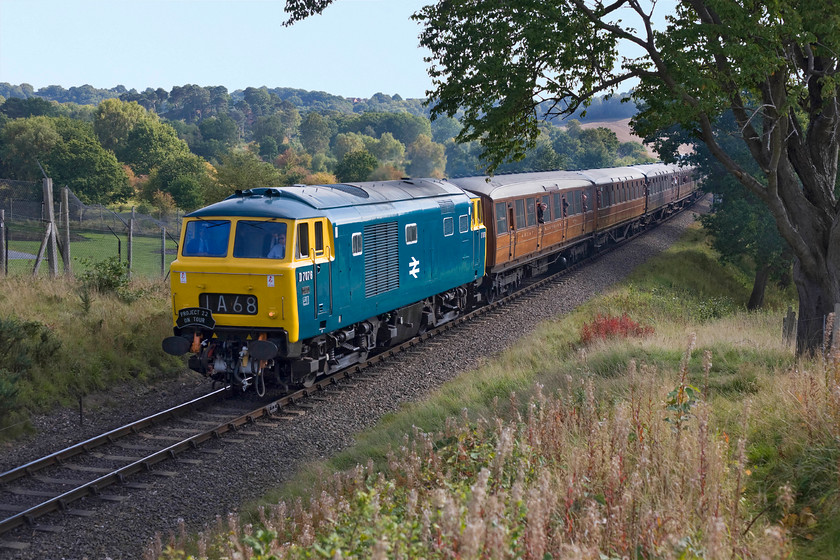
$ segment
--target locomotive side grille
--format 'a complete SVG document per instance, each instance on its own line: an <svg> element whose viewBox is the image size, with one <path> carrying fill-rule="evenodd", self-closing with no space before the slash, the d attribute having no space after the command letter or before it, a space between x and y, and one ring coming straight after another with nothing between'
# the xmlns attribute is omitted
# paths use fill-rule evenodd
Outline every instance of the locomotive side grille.
<svg viewBox="0 0 840 560"><path fill-rule="evenodd" d="M442 214L454 213L454 201L447 199L442 200L438 200L438 205L440 206Z"/></svg>
<svg viewBox="0 0 840 560"><path fill-rule="evenodd" d="M399 288L398 222L389 222L364 226L365 297L370 297Z"/></svg>

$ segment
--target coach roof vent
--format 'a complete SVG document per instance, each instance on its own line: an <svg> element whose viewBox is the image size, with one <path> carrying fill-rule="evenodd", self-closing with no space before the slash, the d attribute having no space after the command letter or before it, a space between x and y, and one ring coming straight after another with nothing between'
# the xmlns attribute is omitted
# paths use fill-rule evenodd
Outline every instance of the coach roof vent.
<svg viewBox="0 0 840 560"><path fill-rule="evenodd" d="M346 184L333 184L326 186L332 189L338 190L343 192L357 197L366 199L370 197L370 194L364 189L354 185Z"/></svg>

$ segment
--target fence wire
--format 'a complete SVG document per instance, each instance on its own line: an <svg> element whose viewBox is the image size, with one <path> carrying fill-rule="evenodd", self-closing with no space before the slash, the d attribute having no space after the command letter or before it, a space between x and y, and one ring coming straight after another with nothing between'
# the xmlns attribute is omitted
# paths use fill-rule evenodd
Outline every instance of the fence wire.
<svg viewBox="0 0 840 560"><path fill-rule="evenodd" d="M97 204L86 205L69 189L65 211L61 185L53 187L53 204L56 227L62 233L69 224L71 272L76 275L92 264L116 257L122 262L129 263L132 277L161 277L168 273L169 265L176 256L182 216L180 212L168 215L154 214L154 210L143 205L135 207L132 226L132 207L127 205L113 209ZM0 207L6 239L6 272L11 275L33 274L38 253L45 236L48 222L42 183L0 179ZM49 275L48 267L41 265L38 275ZM64 270L60 257L58 271ZM131 245L131 257L129 260L129 245Z"/></svg>

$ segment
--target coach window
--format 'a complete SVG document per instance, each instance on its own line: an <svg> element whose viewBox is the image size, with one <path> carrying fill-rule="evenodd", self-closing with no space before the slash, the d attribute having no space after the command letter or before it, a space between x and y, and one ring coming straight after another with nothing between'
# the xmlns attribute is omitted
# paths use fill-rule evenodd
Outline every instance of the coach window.
<svg viewBox="0 0 840 560"><path fill-rule="evenodd" d="M469 231L469 215L467 214L459 216L459 233L465 233Z"/></svg>
<svg viewBox="0 0 840 560"><path fill-rule="evenodd" d="M527 226L532 226L536 224L536 216L535 203L536 199L528 198L526 201L527 223Z"/></svg>
<svg viewBox="0 0 840 560"><path fill-rule="evenodd" d="M526 225L525 216L525 203L523 199L519 199L515 201L515 210L516 218L515 223L517 228L521 228Z"/></svg>
<svg viewBox="0 0 840 560"><path fill-rule="evenodd" d="M416 223L414 223L405 225L405 240L407 245L417 243L418 238L417 237L417 227Z"/></svg>
<svg viewBox="0 0 840 560"><path fill-rule="evenodd" d="M363 251L362 234L357 232L358 233L353 233L351 239L352 243L352 255L355 256L361 255Z"/></svg>
<svg viewBox="0 0 840 560"><path fill-rule="evenodd" d="M316 255L322 255L324 251L324 246L323 223L319 221L314 223L315 245L315 251Z"/></svg>
<svg viewBox="0 0 840 560"><path fill-rule="evenodd" d="M443 221L443 226L444 236L450 236L454 234L454 219L451 217L445 217Z"/></svg>
<svg viewBox="0 0 840 560"><path fill-rule="evenodd" d="M496 223L497 233L499 234L507 231L508 226L507 221L506 210L506 206L504 202L495 204L496 218Z"/></svg>
<svg viewBox="0 0 840 560"><path fill-rule="evenodd" d="M541 199L542 204L544 204L546 209L550 209L550 197L548 195L544 195ZM545 221L551 221L551 215L550 210L549 211L545 213L544 217Z"/></svg>
<svg viewBox="0 0 840 560"><path fill-rule="evenodd" d="M297 248L298 258L304 258L309 256L309 223L301 223L298 225Z"/></svg>
<svg viewBox="0 0 840 560"><path fill-rule="evenodd" d="M554 220L562 218L562 211L561 196L559 192L555 192L552 196L553 202L552 215Z"/></svg>

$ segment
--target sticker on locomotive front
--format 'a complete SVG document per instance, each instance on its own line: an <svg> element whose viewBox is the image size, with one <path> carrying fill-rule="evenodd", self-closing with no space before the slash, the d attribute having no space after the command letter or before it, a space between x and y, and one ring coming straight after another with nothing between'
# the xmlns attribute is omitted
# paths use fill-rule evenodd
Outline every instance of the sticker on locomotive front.
<svg viewBox="0 0 840 560"><path fill-rule="evenodd" d="M178 318L176 322L177 327L182 328L189 326L202 328L210 330L214 329L216 323L210 309L199 307L194 308L183 308L178 311Z"/></svg>

